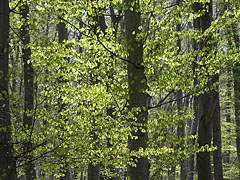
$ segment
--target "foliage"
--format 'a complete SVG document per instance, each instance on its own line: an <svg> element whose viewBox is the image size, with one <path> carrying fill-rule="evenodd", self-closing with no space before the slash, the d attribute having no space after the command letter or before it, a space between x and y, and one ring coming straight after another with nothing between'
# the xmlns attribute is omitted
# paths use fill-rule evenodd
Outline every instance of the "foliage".
<svg viewBox="0 0 240 180"><path fill-rule="evenodd" d="M183 1L178 5L171 1L140 1L140 6L138 10L142 15L142 26L139 27L140 33L135 36L144 42L143 66L148 86L147 92L151 98L147 128L149 140L147 149L141 149L130 153L127 144L128 138L135 138L130 132L139 130L145 131L145 126L134 122L135 116L140 110L137 108L130 112L128 99L127 54L128 47L123 28L125 3L120 0L91 1L85 0L78 1L58 0L51 1L45 0L26 0L30 7L30 20L29 18L31 41L28 46L32 49L31 60L34 68L35 84L35 93L34 112L28 112L34 119L33 127L29 129L22 125L23 107L23 69L21 60L22 46L18 32L23 22L15 12L18 12L22 2L11 0L10 5L11 9L15 8L11 14L10 51L11 62L9 75L11 87L10 103L13 126L13 140L18 166L23 166L28 161L34 161L38 170L43 174L53 175L57 178L65 174L61 171L66 163L70 171L82 172L90 163L96 165L101 163L103 176L110 176L115 174L108 169L110 165L119 171L114 176L125 176L126 167L128 164L134 166L133 156L138 157L142 156L147 157L151 163L151 175L154 176L161 171L174 165L180 161L199 151L197 147L190 144L190 140L196 137L191 134L185 137L178 137L176 130L185 120L194 118L192 110L178 111L172 93L178 90L182 90L186 96L198 95L212 88L208 86L209 76L218 73L223 74L230 65L239 62L239 54L234 44L231 45L231 50L226 50L228 38L233 38L228 34L220 33L239 20L240 11L236 9L225 11L222 16L217 16L209 29L203 33L188 26L195 19L201 16L203 12L194 14L190 8L194 2L205 3L209 1ZM60 21L67 26L69 39L60 44L57 40L57 25ZM21 144L26 141L34 144L31 153L34 159L26 159ZM110 12L110 7L119 12L115 17L120 19L118 26L113 25L113 16ZM195 50L190 46L186 46L192 39L202 45L202 49ZM104 32L97 20L100 16L104 16L107 27ZM207 48L206 42L217 45L211 50ZM178 40L182 41L182 49L176 46ZM183 27L180 31L175 30L178 23ZM107 113L109 109L114 109L112 116ZM193 69L193 62L197 63L199 68ZM203 60L196 59L197 56L205 56ZM193 87L195 77L199 83ZM206 40L210 35L211 41Z"/></svg>

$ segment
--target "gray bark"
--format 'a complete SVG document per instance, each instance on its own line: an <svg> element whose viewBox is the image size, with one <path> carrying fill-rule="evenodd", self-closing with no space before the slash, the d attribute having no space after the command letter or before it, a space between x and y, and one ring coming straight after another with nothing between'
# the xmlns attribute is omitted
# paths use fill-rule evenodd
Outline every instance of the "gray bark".
<svg viewBox="0 0 240 180"><path fill-rule="evenodd" d="M180 161L180 179L182 180L186 180L187 175L186 160L184 159ZM181 90L178 90L176 95L176 99L178 99L177 102L177 107L178 111L184 110L183 109L183 100L182 98L183 94ZM182 122L180 123L180 127L178 127L178 131L177 132L179 137L185 137L185 124L186 123ZM179 55L181 51L182 47L181 44L181 40L178 36L177 45L178 49L179 48L177 52L177 55ZM181 30L181 24L178 24L176 28L176 29L179 33ZM177 5L180 5L181 0L177 0Z"/></svg>
<svg viewBox="0 0 240 180"><path fill-rule="evenodd" d="M67 28L66 29L66 24L62 22L59 22L57 26L58 32L58 42L59 44L63 43L63 41L68 39ZM64 162L63 161L64 165L62 172L63 171L64 176L60 177L60 180L69 180L71 179L70 172L68 168L68 163ZM65 108L65 104L61 102L60 107L60 111L61 111ZM61 76L58 80L60 84L65 82L64 79L63 80ZM62 19L60 18L59 18L60 20ZM64 68L63 66L62 68ZM65 118L64 116L63 118ZM67 59L66 60L67 62Z"/></svg>
<svg viewBox="0 0 240 180"><path fill-rule="evenodd" d="M94 165L90 163L88 166L88 172L87 170L88 176L88 180L100 180L101 176L100 175L100 164ZM100 16L95 15L97 16L94 17L94 21L96 22L96 25L92 27L93 30L96 35L99 36L99 34L97 34L97 27L100 27L101 30L104 35L107 27L105 21L105 19L104 15ZM98 140L98 137L94 131L94 129L91 133L94 141ZM100 66L100 63L98 62L97 68L101 67ZM95 123L93 126L95 127ZM97 82L92 82L95 83Z"/></svg>
<svg viewBox="0 0 240 180"><path fill-rule="evenodd" d="M216 91L216 103L215 110L213 116L213 146L218 148L213 153L214 173L214 179L217 180L223 180L223 175L222 158L222 149L221 132L220 115L220 106L219 97L219 93L220 92Z"/></svg>
<svg viewBox="0 0 240 180"><path fill-rule="evenodd" d="M88 167L88 180L100 180L100 174L99 173L100 165L98 164L94 166L93 164L89 164Z"/></svg>
<svg viewBox="0 0 240 180"><path fill-rule="evenodd" d="M233 68L234 87L234 107L235 111L236 129L236 139L237 153L238 163L239 175L240 173L240 63L236 63ZM239 47L240 43L239 36L237 33L237 25L235 24L233 24L232 27L234 35L234 39L235 45L239 53ZM240 176L237 178L240 179Z"/></svg>
<svg viewBox="0 0 240 180"><path fill-rule="evenodd" d="M34 83L34 73L32 65L32 63L27 61L30 61L31 51L30 47L27 48L23 48L23 53L24 73L24 89L25 87L24 96L24 110L23 125L28 129L30 133L33 131L31 131L33 124L33 116L28 114L33 112L34 102L34 93L33 89ZM29 134L28 135L28 139L24 144L24 150L26 153L26 164L25 168L26 174L26 179L29 180L35 179L36 177L35 167L33 162L31 162L31 151L32 145L31 138L32 134ZM28 45L30 43L29 26L28 22L29 16L29 8L27 4L24 4L21 8L21 14L22 20L24 24L21 28L21 32L22 42L24 46Z"/></svg>
<svg viewBox="0 0 240 180"><path fill-rule="evenodd" d="M184 159L180 161L180 180L186 180L187 176L187 173L186 160ZM182 96L182 92L183 91L179 90L177 92L177 107L178 111L184 110L183 109L183 104L182 99L181 99L183 95ZM179 126L177 130L178 136L179 137L184 139L185 135L185 124L182 120L182 122L180 122L180 128Z"/></svg>
<svg viewBox="0 0 240 180"><path fill-rule="evenodd" d="M1 24L0 33L0 98L0 135L0 179L3 180L16 180L16 175L15 160L13 154L13 147L11 141L11 127L9 108L9 104L8 77L8 73L9 53L8 48L9 28L9 4L8 0L1 0L0 3L0 26Z"/></svg>
<svg viewBox="0 0 240 180"><path fill-rule="evenodd" d="M227 90L226 97L227 97L226 101L227 101L225 105L225 112L226 122L228 123L232 123L231 114L231 102L230 104L232 97L231 89L233 88L231 84L232 84L231 79L230 81L231 76L229 71L228 73L230 74L228 74L229 78L228 76L227 86ZM229 150L227 150L223 156L223 163L231 164L230 163L230 157L231 151ZM231 130L229 127L227 130L227 133L231 134ZM230 145L231 145L228 141L227 146Z"/></svg>
<svg viewBox="0 0 240 180"><path fill-rule="evenodd" d="M191 134L193 135L197 135L198 127L198 121L199 117L198 112L198 97L194 95L193 98L193 102L194 118L191 127ZM194 154L190 156L189 161L189 171L188 180L193 180L195 172L195 156ZM193 72L194 76L197 68L197 65L196 60L197 62L197 57L195 57L195 62L193 62ZM197 50L197 44L195 40L193 40L193 44L192 45L194 50ZM194 86L195 88L198 83L197 77L194 77ZM194 20L194 28L198 28L197 23L198 19ZM191 140L191 145L195 145L196 144L196 140L195 138Z"/></svg>
<svg viewBox="0 0 240 180"><path fill-rule="evenodd" d="M197 134L198 124L198 105L197 98L195 95L193 98L193 105L194 113L194 117L191 128L191 133L192 135L196 135ZM194 154L190 156L189 160L188 164L189 162L189 169L188 180L193 180L195 172L195 156ZM194 139L191 140L191 144L194 145L195 145L196 141L195 137Z"/></svg>
<svg viewBox="0 0 240 180"><path fill-rule="evenodd" d="M198 141L199 147L205 146L206 145L211 146L212 132L212 119L213 111L215 108L216 102L216 98L212 97L210 91L206 92L205 92L198 97L199 112L199 122L198 137ZM205 11L203 15L195 21L195 27L203 32L211 26L212 16L212 1L205 3L205 6L201 3L194 3L193 6L193 10L196 14L199 11ZM199 152L197 155L198 180L210 180L212 179L211 170L211 163L210 152L206 151L202 152ZM204 40L199 45L199 49L203 49L206 45L207 47L207 42L204 42L208 40L208 39ZM211 85L210 81L209 83L208 82L209 86Z"/></svg>
<svg viewBox="0 0 240 180"><path fill-rule="evenodd" d="M147 122L148 115L147 110L148 95L143 91L147 89L147 85L146 78L144 72L144 67L141 65L143 61L143 45L141 41L136 41L136 35L140 32L138 28L141 24L141 15L138 8L139 6L139 1L131 0L125 0L124 2L126 5L125 16L125 20L126 40L128 44L128 54L129 52L128 59L129 63L128 64L128 75L129 101L129 105L130 111L135 107L139 107L141 110L137 116L136 114L137 122L143 124L143 128L145 128L144 126ZM139 158L135 157L131 157L136 160L136 167L128 166L128 175L131 180L149 180L149 165L147 157L141 157ZM137 151L140 147L144 149L147 147L147 142L148 137L146 132L142 132L138 126L137 132L133 131L131 134L138 137L137 140L129 138L128 141L128 146L130 151ZM134 9L130 10L130 5Z"/></svg>
<svg viewBox="0 0 240 180"><path fill-rule="evenodd" d="M168 170L168 179L171 180L175 180L176 176L176 166L172 166L174 167L170 167L172 168Z"/></svg>

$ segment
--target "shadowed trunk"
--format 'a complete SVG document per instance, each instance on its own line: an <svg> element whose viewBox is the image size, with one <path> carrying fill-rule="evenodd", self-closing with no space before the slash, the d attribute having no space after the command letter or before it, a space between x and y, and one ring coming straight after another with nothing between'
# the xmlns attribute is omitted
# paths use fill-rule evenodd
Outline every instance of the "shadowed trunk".
<svg viewBox="0 0 240 180"><path fill-rule="evenodd" d="M68 40L68 37L66 25L64 22L59 22L57 26L58 34L58 42L59 44L63 43L64 40ZM64 164L63 169L62 167L62 172L64 175L65 176L61 176L59 180L69 180L71 179L70 172L68 167L68 163L67 162L63 162ZM60 107L60 111L64 110L66 105L67 104L65 104L61 102ZM63 83L67 81L65 80L64 80L61 76L58 80L59 83ZM63 59L67 61L68 61L67 57L66 59ZM61 20L61 17L58 18ZM66 118L67 117L63 117L61 118ZM62 101L61 99L60 97L60 101ZM61 68L64 69L64 67ZM63 120L65 121L67 119ZM63 158L64 160L64 157Z"/></svg>
<svg viewBox="0 0 240 180"><path fill-rule="evenodd" d="M213 116L213 146L218 148L213 153L214 173L214 179L217 180L223 180L223 176L222 159L222 149L221 132L220 115L220 110L219 93L217 88L216 95L216 103L215 110ZM218 80L218 77L217 78Z"/></svg>
<svg viewBox="0 0 240 180"><path fill-rule="evenodd" d="M97 33L97 29L99 26L101 30L104 35L107 27L105 22L105 18L104 15L99 16L97 15L98 13L96 11L96 16L93 17L94 21L96 22L95 26L92 26L92 29L95 35L98 36L99 36L98 31ZM88 176L88 180L100 180L102 178L100 174L100 164L97 164L95 165L91 163L88 166L88 171L87 169ZM95 128L95 120L93 125L94 129L91 133L94 141L96 141L100 138L96 135ZM100 62L97 62L97 68L100 68ZM95 11L100 10L102 9L98 9ZM97 82L92 82L95 83Z"/></svg>
<svg viewBox="0 0 240 180"><path fill-rule="evenodd" d="M129 107L131 112L133 108L140 108L140 112L135 114L138 123L142 124L144 131L142 131L140 127L136 127L138 131L133 131L132 134L138 138L136 140L129 137L128 142L128 146L130 151L137 151L141 148L145 149L147 146L147 131L145 125L147 122L148 115L147 110L148 95L144 92L147 88L147 84L146 79L144 72L144 67L142 66L143 58L143 45L140 39L138 42L136 39L136 35L140 32L139 27L141 24L141 14L138 9L139 5L139 1L131 0L125 0L126 7L125 14L125 20L126 40L128 44L128 77L129 99ZM149 180L149 165L147 157L132 157L136 163L135 167L128 165L128 175L131 180ZM131 125L131 119L129 119L130 123Z"/></svg>
<svg viewBox="0 0 240 180"><path fill-rule="evenodd" d="M26 164L25 168L26 174L26 178L27 180L31 180L36 178L35 166L33 162L31 162L32 157L31 156L31 152L32 144L31 140L32 134L32 129L34 125L33 119L34 95L34 90L33 92L34 86L34 73L32 65L32 63L27 61L30 61L31 51L30 47L25 47L30 43L29 26L28 22L29 16L29 8L27 4L24 4L21 8L21 15L23 23L23 25L21 28L21 32L22 42L24 47L22 51L23 51L24 74L24 89L25 87L24 96L24 112L23 123L24 127L28 130L29 133L27 135L28 138L24 145L24 151L27 152L26 155Z"/></svg>
<svg viewBox="0 0 240 180"><path fill-rule="evenodd" d="M216 98L212 96L210 91L206 91L198 97L199 117L198 140L199 147L202 147L208 145L209 148L211 146L212 132L212 124L213 118L212 120L213 111L215 108L216 102ZM197 19L196 19L194 23L195 23L194 27L198 30L202 31L203 32L208 29L211 25L212 17L212 1L208 2L204 3L206 4L200 3L194 3L193 5L193 9L194 13L196 13L204 11L204 14L202 15ZM199 152L197 155L198 180L210 180L212 179L211 170L211 163L210 152L206 151L202 152ZM200 45L199 43L199 49L201 50L207 47L207 42L210 38L211 37L207 37L207 39L203 40ZM211 82L208 82L207 85L211 87ZM200 57L202 62L202 60L204 55ZM205 65L201 66L202 67L207 68L203 66Z"/></svg>
<svg viewBox="0 0 240 180"><path fill-rule="evenodd" d="M235 111L236 129L236 139L237 153L238 163L239 175L240 173L240 63L238 62L234 65L233 69L234 87L234 107ZM237 49L237 52L239 52L239 42L240 42L238 33L237 32L237 24L235 23L233 24L232 25L232 29L234 36L234 42ZM240 179L240 176L237 178Z"/></svg>
<svg viewBox="0 0 240 180"><path fill-rule="evenodd" d="M8 0L1 0L0 3L0 26L1 24L0 33L0 98L0 153L0 179L3 180L16 180L16 173L15 162L13 154L13 147L11 141L11 127L9 108L9 104L8 77L8 69L9 53L8 49L9 49L8 45L9 31L9 4Z"/></svg>

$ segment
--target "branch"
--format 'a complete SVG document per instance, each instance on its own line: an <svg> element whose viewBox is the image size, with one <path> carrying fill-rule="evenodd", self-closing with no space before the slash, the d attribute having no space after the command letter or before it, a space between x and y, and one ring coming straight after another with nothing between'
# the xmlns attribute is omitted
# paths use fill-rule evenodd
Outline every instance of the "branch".
<svg viewBox="0 0 240 180"><path fill-rule="evenodd" d="M169 92L163 99L159 101L157 105L148 107L148 109L153 109L159 107L164 104L166 103L162 103L175 91L173 90Z"/></svg>
<svg viewBox="0 0 240 180"><path fill-rule="evenodd" d="M13 11L19 6L22 1L23 0L19 0L15 7L11 9L10 8L10 12L12 12L17 13ZM18 12L17 14L19 14Z"/></svg>

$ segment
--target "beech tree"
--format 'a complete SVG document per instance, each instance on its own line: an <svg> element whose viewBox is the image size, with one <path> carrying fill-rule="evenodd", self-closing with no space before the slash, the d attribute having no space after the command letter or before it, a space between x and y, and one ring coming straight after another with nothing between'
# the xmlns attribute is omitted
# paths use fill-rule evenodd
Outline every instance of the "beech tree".
<svg viewBox="0 0 240 180"><path fill-rule="evenodd" d="M9 52L9 45L8 47L9 39L8 41L9 33L9 4L8 0L0 0L0 23L2 28L0 30L0 64L1 62L0 71L1 75L0 76L0 178L3 180L7 180L11 179L14 180L18 177L16 175L15 160L13 154L13 143L11 140L11 126L9 106L9 98L8 81L9 83L8 74Z"/></svg>
<svg viewBox="0 0 240 180"><path fill-rule="evenodd" d="M148 95L146 92L147 88L147 84L146 77L144 73L144 66L142 66L143 60L143 43L141 39L136 39L139 32L139 28L141 25L141 13L139 7L140 5L138 1L125 1L126 7L125 15L126 37L128 52L128 78L129 106L130 110L137 114L135 115L137 124L140 124L140 127L134 127L135 125L131 125L133 120L130 120L129 124L133 127L133 131L131 136L129 137L128 144L130 151L130 155L134 151L139 151L140 148L146 149L147 145L147 131L145 125L147 123L148 109ZM140 158L133 157L133 160L136 161L136 167L128 166L128 174L131 179L149 179L149 163L147 157L140 156ZM136 108L138 112L134 112L134 108ZM136 139L131 138L135 135Z"/></svg>
<svg viewBox="0 0 240 180"><path fill-rule="evenodd" d="M221 83L227 71L239 63L239 56L234 39L238 33L225 33L233 23L237 25L240 17L239 10L232 11L228 9L219 16L216 1L192 1L108 0L99 0L95 1L83 0L72 1L68 0L26 0L22 1L12 0L10 4L11 19L10 38L7 29L1 27L0 36L1 44L10 49L9 53L0 47L2 68L1 86L8 90L8 82L20 90L2 91L2 115L3 129L9 133L2 133L6 139L1 141L8 149L1 149L1 157L6 152L11 152L7 158L9 166L23 178L22 169L26 169L26 177L38 179L71 179L74 175L75 179L159 179L167 176L172 179L193 179L195 174L194 157L197 153L198 179L211 179L211 154L214 154L214 169L215 179L229 178L221 170L221 153L220 120L223 110L219 106L224 104L221 92L223 87ZM4 9L0 11L1 21L0 26L8 28L8 24L1 26L7 21ZM1 1L0 8L8 9L8 1ZM7 62L8 55L15 61ZM10 99L11 109L8 108L8 95ZM233 153L229 156L231 160L237 155ZM18 54L23 56L23 62L19 60ZM212 133L214 133L213 146L212 145ZM237 120L237 105L235 115ZM23 122L25 128L18 122ZM7 72L8 66L12 71ZM14 162L14 156L16 161L16 168ZM185 161L190 157L191 161ZM235 94L237 99L236 87Z"/></svg>

